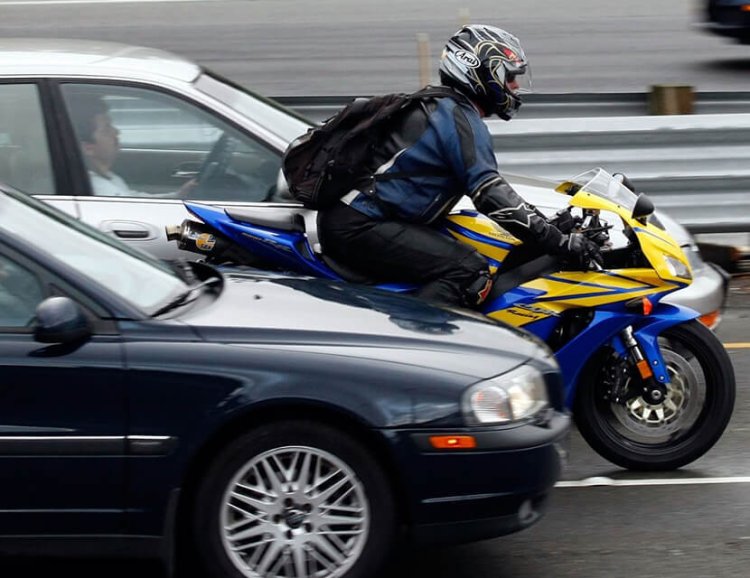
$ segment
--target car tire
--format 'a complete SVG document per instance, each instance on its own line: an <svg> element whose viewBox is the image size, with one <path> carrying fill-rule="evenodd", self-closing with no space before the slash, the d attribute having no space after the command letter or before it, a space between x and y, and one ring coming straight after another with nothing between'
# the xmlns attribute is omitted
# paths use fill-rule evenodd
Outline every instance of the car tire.
<svg viewBox="0 0 750 578"><path fill-rule="evenodd" d="M225 578L328 576L359 578L375 576L391 550L396 527L395 504L390 485L378 462L365 446L341 430L310 421L286 421L264 425L245 434L233 442L213 461L199 487L194 506L194 542L208 575Z"/></svg>

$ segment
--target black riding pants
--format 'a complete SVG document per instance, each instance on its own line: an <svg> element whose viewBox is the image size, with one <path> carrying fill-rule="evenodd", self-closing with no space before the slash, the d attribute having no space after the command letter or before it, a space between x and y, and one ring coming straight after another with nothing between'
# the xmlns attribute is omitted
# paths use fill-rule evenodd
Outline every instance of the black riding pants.
<svg viewBox="0 0 750 578"><path fill-rule="evenodd" d="M423 285L416 295L422 298L442 303L466 306L477 299L470 294L477 291L474 287L488 277L489 267L487 261L473 248L441 233L429 226L396 221L376 221L343 203L338 203L319 214L318 227L321 244L325 253L336 260L380 282L413 282Z"/></svg>

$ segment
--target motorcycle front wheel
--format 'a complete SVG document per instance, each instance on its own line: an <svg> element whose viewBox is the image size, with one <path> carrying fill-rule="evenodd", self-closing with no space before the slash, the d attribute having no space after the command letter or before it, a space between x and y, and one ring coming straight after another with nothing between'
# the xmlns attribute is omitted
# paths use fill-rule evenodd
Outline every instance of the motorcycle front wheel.
<svg viewBox="0 0 750 578"><path fill-rule="evenodd" d="M613 463L629 469L647 471L672 470L692 462L702 456L718 441L730 419L735 401L735 376L729 356L715 335L696 320L669 329L659 336L659 344L670 379L664 401L658 404L651 404L638 395L616 403L612 398L610 389L614 379L633 379L618 356L609 351L601 351L582 374L575 399L574 414L577 426L583 437L596 452Z"/></svg>

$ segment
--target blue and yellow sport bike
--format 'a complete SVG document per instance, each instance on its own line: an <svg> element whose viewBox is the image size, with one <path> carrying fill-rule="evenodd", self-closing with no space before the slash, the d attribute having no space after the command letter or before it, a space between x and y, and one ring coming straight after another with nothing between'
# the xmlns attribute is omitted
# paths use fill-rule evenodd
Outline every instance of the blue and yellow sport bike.
<svg viewBox="0 0 750 578"><path fill-rule="evenodd" d="M604 266L586 270L572 268L554 257L536 254L491 220L472 210L450 214L439 226L444 233L473 246L489 260L494 278L493 290L480 309L486 317L530 331L553 349L565 379L567 403L585 440L602 456L623 467L644 470L669 470L688 464L708 451L724 432L735 404L735 378L730 358L714 334L697 320L696 311L660 302L664 296L691 283L691 268L682 250L655 217L653 204L644 194L637 195L605 171L597 168L560 184L556 190L567 197L569 218L576 230L603 244ZM371 281L317 252L308 237L302 209L224 209L186 201L189 211L202 222L187 219L179 226L167 227L168 237L183 249L204 255L207 262L263 266L342 281L373 284L387 291L410 292L415 286ZM624 228L615 230L608 222L620 219ZM621 239L615 243L612 234L617 232Z"/></svg>

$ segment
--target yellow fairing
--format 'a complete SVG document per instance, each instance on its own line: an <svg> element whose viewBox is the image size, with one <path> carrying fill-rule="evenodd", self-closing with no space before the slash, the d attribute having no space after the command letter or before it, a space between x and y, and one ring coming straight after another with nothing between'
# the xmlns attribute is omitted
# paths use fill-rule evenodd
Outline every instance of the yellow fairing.
<svg viewBox="0 0 750 578"><path fill-rule="evenodd" d="M581 189L572 197L568 197L570 205L592 210L605 211L620 216L626 228L632 229L647 260L652 267L613 270L561 271L532 280L519 286L517 290L526 292L527 298L515 299L506 308L484 313L490 317L518 327L554 317L569 309L582 308L595 308L634 300L679 289L690 283L690 268L682 249L667 232L650 223L644 223L632 217L632 211L624 203L634 206L635 196L597 195ZM462 213L449 216L449 230L455 238L475 248L482 254L499 262L504 260L508 251L523 243L483 215ZM564 183L556 190L564 194L573 183Z"/></svg>
<svg viewBox="0 0 750 578"><path fill-rule="evenodd" d="M519 286L524 289L532 290L537 293L533 305L515 304L505 309L492 312L488 316L515 326L522 326L562 312L568 309L585 307L592 308L642 297L658 292L667 291L681 287L684 283L675 283L665 282L654 270L650 269L624 269L605 272L585 271L564 271L541 277Z"/></svg>
<svg viewBox="0 0 750 578"><path fill-rule="evenodd" d="M685 254L681 247L677 244L670 234L650 223L644 223L632 218L630 211L614 202L599 196L593 195L581 190L571 198L570 205L591 209L598 209L615 213L619 215L627 225L631 227L637 235L642 251L663 281L675 281L683 285L692 278L692 270ZM668 266L665 256L669 256L683 265L687 274L686 276L678 275Z"/></svg>
<svg viewBox="0 0 750 578"><path fill-rule="evenodd" d="M461 227L469 230L476 235L495 241L515 246L520 245L521 241L506 231L492 220L482 215L455 214L447 216L447 220ZM489 243L465 236L453 229L449 229L451 235L460 241L475 248L483 255L497 261L502 262L510 250Z"/></svg>
<svg viewBox="0 0 750 578"><path fill-rule="evenodd" d="M514 305L505 309L492 312L487 314L488 317L508 324L517 327L521 327L527 324L535 322L555 314L550 308L522 304L520 305Z"/></svg>

